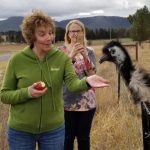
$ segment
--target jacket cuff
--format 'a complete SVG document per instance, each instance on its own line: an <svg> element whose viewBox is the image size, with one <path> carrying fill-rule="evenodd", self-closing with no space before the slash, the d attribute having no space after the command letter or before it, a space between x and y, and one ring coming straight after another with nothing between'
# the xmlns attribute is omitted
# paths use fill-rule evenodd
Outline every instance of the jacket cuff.
<svg viewBox="0 0 150 150"><path fill-rule="evenodd" d="M86 80L87 77L85 77L83 78L84 82L83 81L84 85L83 84L84 88L86 88L86 90L89 90L91 87Z"/></svg>
<svg viewBox="0 0 150 150"><path fill-rule="evenodd" d="M21 95L23 99L26 98L31 98L33 97L29 94L28 87L26 88L22 88L21 91Z"/></svg>

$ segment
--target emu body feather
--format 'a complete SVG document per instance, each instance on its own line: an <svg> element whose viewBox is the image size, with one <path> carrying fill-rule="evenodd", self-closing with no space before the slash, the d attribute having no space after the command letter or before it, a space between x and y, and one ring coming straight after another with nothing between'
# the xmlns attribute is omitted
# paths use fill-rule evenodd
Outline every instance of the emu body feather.
<svg viewBox="0 0 150 150"><path fill-rule="evenodd" d="M127 86L130 91L132 96L135 103L137 103L141 101L148 102L150 102L150 73L149 73L142 68L137 67L134 66L128 53L121 43L114 41L112 41L105 46L104 47L102 53L103 56L101 57L99 62L102 63L105 61L113 62L115 64L124 80Z"/></svg>

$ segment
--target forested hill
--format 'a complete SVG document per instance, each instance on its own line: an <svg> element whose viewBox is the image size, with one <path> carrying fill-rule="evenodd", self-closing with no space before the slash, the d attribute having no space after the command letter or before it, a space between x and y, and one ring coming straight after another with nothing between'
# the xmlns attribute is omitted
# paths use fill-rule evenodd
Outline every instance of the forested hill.
<svg viewBox="0 0 150 150"><path fill-rule="evenodd" d="M93 17L79 18L78 19L84 23L86 27L93 30L101 28L105 29L112 28L114 29L119 28L124 28L126 29L130 27L130 24L127 18L122 17L110 16L97 16ZM11 17L5 20L0 21L0 32L12 31L16 31L20 30L20 25L23 19L23 17ZM57 20L56 22L56 26L64 28L68 22L70 20L65 20L58 22Z"/></svg>

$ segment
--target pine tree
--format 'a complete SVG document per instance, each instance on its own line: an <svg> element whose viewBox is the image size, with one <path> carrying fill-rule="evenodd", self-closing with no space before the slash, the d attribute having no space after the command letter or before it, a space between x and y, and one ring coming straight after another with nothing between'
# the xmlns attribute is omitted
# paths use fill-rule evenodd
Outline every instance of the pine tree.
<svg viewBox="0 0 150 150"><path fill-rule="evenodd" d="M131 15L130 14L128 18L129 22L133 25L132 26L130 30L131 34L131 39L132 37L134 41L135 40L139 41L139 43L140 43L145 40L148 40L150 37L150 13L147 7L145 6L142 8L137 10L135 14Z"/></svg>

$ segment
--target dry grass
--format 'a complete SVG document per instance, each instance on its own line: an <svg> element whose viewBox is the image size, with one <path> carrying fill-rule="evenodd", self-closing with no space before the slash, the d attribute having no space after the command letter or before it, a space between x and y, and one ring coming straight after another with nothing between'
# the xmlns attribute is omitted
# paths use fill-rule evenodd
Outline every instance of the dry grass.
<svg viewBox="0 0 150 150"><path fill-rule="evenodd" d="M12 52L16 52L16 51L20 50L26 46L26 44L13 44L3 43L5 44L0 44L0 54L3 53Z"/></svg>
<svg viewBox="0 0 150 150"><path fill-rule="evenodd" d="M105 63L101 65L97 64L97 74L98 74L110 80L111 84L111 87L102 89L96 89L97 101L97 111L95 115L91 132L91 150L142 150L142 134L140 112L140 107L133 105L130 95L126 87L122 81L121 84L121 96L119 102L117 96L117 76L116 69L114 65L109 63ZM7 144L5 135L6 127L6 122L8 114L8 106L4 105L0 103L0 150L7 150ZM144 47L139 49L139 65L142 66L148 70L150 70L149 64L150 60L149 55L150 57L150 44L144 44ZM102 46L93 46L96 55L98 60ZM6 62L1 62L0 67L0 73L2 73L5 69ZM130 49L129 51L134 61L135 59L135 53L134 49ZM8 46L7 50L14 48ZM0 49L1 51L1 46Z"/></svg>
<svg viewBox="0 0 150 150"><path fill-rule="evenodd" d="M6 124L8 116L8 106L4 105L0 102L0 150L7 150L7 144L5 130L6 132ZM6 66L7 62L0 62L0 86L1 86L3 74Z"/></svg>

